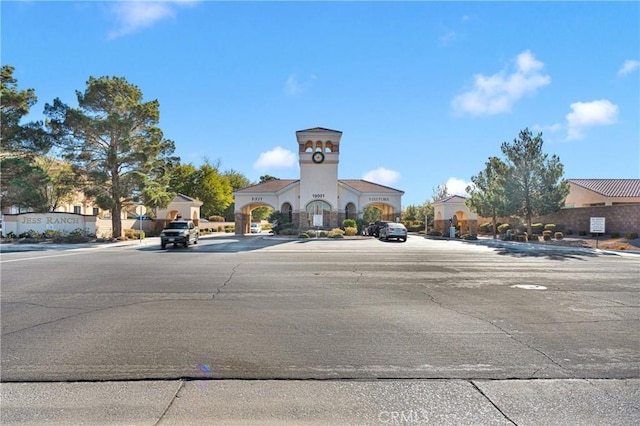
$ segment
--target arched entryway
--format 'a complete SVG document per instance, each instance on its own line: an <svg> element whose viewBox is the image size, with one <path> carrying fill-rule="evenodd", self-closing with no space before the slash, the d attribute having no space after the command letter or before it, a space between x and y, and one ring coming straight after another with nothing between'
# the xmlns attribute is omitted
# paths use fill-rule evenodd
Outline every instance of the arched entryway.
<svg viewBox="0 0 640 426"><path fill-rule="evenodd" d="M302 225L306 228L329 228L331 223L331 207L329 203L321 200L314 200L307 204L305 208L306 214L306 220Z"/></svg>

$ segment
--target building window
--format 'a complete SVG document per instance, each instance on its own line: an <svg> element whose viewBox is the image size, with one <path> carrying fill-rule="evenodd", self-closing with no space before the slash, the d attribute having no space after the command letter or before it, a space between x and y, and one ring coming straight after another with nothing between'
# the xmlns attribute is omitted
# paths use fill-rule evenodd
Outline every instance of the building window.
<svg viewBox="0 0 640 426"><path fill-rule="evenodd" d="M314 217L321 215L322 217L322 223L321 227L330 227L330 217L331 207L326 201L317 200L309 203L306 208L308 224L307 223L308 227L319 226L316 224L314 224Z"/></svg>
<svg viewBox="0 0 640 426"><path fill-rule="evenodd" d="M74 206L74 211L73 209L74 214L81 214L82 212L82 207L80 206Z"/></svg>

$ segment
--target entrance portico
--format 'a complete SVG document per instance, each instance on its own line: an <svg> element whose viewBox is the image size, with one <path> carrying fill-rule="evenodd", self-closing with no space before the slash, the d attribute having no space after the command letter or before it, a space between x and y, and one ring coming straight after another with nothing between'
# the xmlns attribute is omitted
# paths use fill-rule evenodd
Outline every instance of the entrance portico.
<svg viewBox="0 0 640 426"><path fill-rule="evenodd" d="M364 209L369 206L380 208L384 220L394 220L400 217L402 191L368 181L355 179L338 179L339 150L342 132L318 127L296 132L300 170L300 179L276 179L247 187L234 192L235 202L235 228L237 234L249 233L252 209L266 205L284 214L288 214L291 221L298 229L303 230L311 228L330 229L341 226L344 219L356 219L362 217ZM321 227L314 223L314 216L321 217Z"/></svg>

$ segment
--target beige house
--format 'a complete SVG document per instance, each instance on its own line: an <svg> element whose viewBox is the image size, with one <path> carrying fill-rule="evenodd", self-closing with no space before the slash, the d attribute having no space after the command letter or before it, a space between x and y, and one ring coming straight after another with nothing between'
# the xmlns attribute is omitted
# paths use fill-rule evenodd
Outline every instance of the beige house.
<svg viewBox="0 0 640 426"><path fill-rule="evenodd" d="M466 198L458 195L453 195L432 203L434 210L434 228L449 236L449 227L455 227L459 229L460 235L469 234L475 235L477 231L478 216L474 213L470 211L466 204Z"/></svg>
<svg viewBox="0 0 640 426"><path fill-rule="evenodd" d="M568 179L570 187L570 191L565 203L565 208L582 207L609 206L624 204L631 204L640 203L640 179Z"/></svg>
<svg viewBox="0 0 640 426"><path fill-rule="evenodd" d="M157 220L174 220L179 216L186 220L187 219L192 219L197 226L200 215L200 208L203 204L203 202L182 194L177 194L166 209L157 209L155 215Z"/></svg>
<svg viewBox="0 0 640 426"><path fill-rule="evenodd" d="M233 192L235 203L235 233L240 234L249 233L251 218L251 211L260 206L269 206L275 210L288 215L292 223L299 229L329 229L341 226L343 220L362 218L364 208L371 206L380 209L384 220L399 220L401 213L401 197L405 192L364 180L352 179L338 179L338 169L342 132L323 128L317 127L296 132L300 172L300 179L277 179L244 188Z"/></svg>

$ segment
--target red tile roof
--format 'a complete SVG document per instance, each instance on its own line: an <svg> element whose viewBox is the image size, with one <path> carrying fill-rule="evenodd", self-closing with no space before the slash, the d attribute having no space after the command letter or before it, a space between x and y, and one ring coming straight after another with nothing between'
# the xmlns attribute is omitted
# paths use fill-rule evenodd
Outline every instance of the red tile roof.
<svg viewBox="0 0 640 426"><path fill-rule="evenodd" d="M378 193L382 192L395 193L399 193L404 194L404 191L403 191L386 186L363 180L342 179L338 181L345 185L350 187L360 192L367 192Z"/></svg>
<svg viewBox="0 0 640 426"><path fill-rule="evenodd" d="M234 191L234 193L262 193L277 192L292 184L300 182L298 179L276 179L247 187ZM389 187L364 180L358 180L345 179L337 181L359 192L372 193L397 193L404 194L404 191L399 190Z"/></svg>
<svg viewBox="0 0 640 426"><path fill-rule="evenodd" d="M234 193L258 193L277 192L290 185L294 183L299 182L299 179L274 179L268 181L250 186L234 191Z"/></svg>
<svg viewBox="0 0 640 426"><path fill-rule="evenodd" d="M570 184L579 186L604 196L609 197L640 197L640 179L567 179Z"/></svg>

